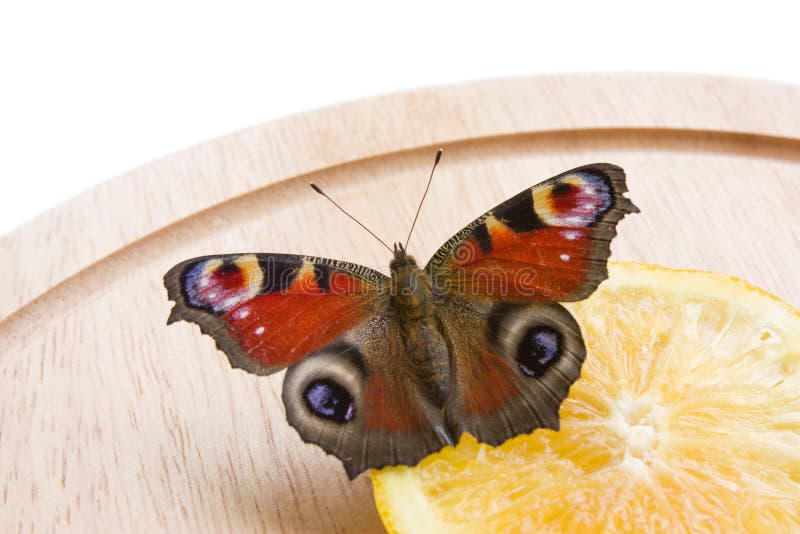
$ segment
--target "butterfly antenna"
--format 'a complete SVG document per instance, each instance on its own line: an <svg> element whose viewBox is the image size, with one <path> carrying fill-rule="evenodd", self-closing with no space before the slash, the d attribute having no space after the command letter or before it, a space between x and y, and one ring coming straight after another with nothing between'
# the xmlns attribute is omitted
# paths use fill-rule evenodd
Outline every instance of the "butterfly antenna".
<svg viewBox="0 0 800 534"><path fill-rule="evenodd" d="M344 214L354 221L365 230L391 252L393 252L391 248L381 239L373 232L348 212L332 199L318 186L314 182L309 183L312 189L324 197L340 210Z"/></svg>
<svg viewBox="0 0 800 534"><path fill-rule="evenodd" d="M431 184L433 175L436 168L441 159L444 150L440 148L437 151L433 165L431 169L425 190L420 201L407 238L404 248L407 248L412 234L421 210L422 206L427 195Z"/></svg>

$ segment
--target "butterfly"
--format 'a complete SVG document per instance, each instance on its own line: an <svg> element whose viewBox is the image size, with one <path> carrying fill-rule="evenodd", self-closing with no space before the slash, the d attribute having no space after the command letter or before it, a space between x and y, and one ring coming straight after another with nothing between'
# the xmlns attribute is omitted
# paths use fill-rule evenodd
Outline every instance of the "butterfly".
<svg viewBox="0 0 800 534"><path fill-rule="evenodd" d="M388 276L367 267L339 260L288 254L253 253L201 256L177 264L163 277L169 299L176 302L166 324L182 320L196 323L228 357L232 366L261 376L287 369L281 391L287 419L304 441L317 445L340 460L351 480L367 469L400 464L415 465L426 456L456 442L465 433L493 446L538 428L559 429L559 408L579 374L587 352L578 323L559 302L585 300L607 276L607 260L617 224L627 214L640 211L628 198L624 171L613 164L597 163L567 171L523 191L485 213L444 243L423 269L399 242L393 246Z"/></svg>

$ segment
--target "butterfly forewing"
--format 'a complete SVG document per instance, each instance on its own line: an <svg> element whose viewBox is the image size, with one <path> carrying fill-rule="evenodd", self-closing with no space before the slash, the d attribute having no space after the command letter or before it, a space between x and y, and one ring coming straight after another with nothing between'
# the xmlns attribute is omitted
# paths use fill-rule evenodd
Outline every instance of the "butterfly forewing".
<svg viewBox="0 0 800 534"><path fill-rule="evenodd" d="M389 277L365 267L335 260L283 254L231 254L195 258L176 265L165 275L164 282L170 299L176 302L168 322L183 320L197 323L203 332L213 337L220 349L228 355L232 365L257 374L269 374L291 365L310 353L329 344L345 332L372 316L388 302Z"/></svg>
<svg viewBox="0 0 800 534"><path fill-rule="evenodd" d="M468 297L480 295L506 300L525 301L571 301L585 299L607 276L606 262L610 252L610 242L616 234L616 225L626 214L639 211L623 194L627 191L624 172L619 167L609 164L595 164L574 169L545 181L514 196L480 217L446 242L426 266L440 294L459 293Z"/></svg>

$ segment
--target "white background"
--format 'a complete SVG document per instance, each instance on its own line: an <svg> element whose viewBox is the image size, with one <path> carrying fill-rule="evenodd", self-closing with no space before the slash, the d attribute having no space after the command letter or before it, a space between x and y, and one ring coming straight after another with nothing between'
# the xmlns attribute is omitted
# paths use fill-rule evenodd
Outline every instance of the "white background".
<svg viewBox="0 0 800 534"><path fill-rule="evenodd" d="M350 99L418 87L481 78L573 71L679 71L766 78L800 84L800 1L721 2L683 1L658 2L377 2L196 2L158 1L116 2L58 1L2 1L0 13L0 235L88 187L171 152L273 118Z"/></svg>

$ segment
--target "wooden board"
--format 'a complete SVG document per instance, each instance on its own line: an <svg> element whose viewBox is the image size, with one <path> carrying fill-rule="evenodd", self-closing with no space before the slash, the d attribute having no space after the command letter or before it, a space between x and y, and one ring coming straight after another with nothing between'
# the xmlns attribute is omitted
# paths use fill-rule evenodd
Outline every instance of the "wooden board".
<svg viewBox="0 0 800 534"><path fill-rule="evenodd" d="M613 257L687 268L710 269L743 277L800 307L800 88L764 82L676 75L572 75L488 81L391 95L294 116L220 138L150 164L86 192L2 238L3 261L0 294L0 531L381 531L366 475L349 483L339 463L314 446L304 444L285 420L280 398L281 374L263 379L232 369L210 339L188 323L165 327L169 307L160 276L177 261L200 254L253 251L301 253L346 259L388 271L388 253L306 186L313 179L388 241L405 236L436 147L446 150L409 250L422 260L471 219L521 189L568 168L596 161L614 162L627 169L631 195L643 212L622 222Z"/></svg>

